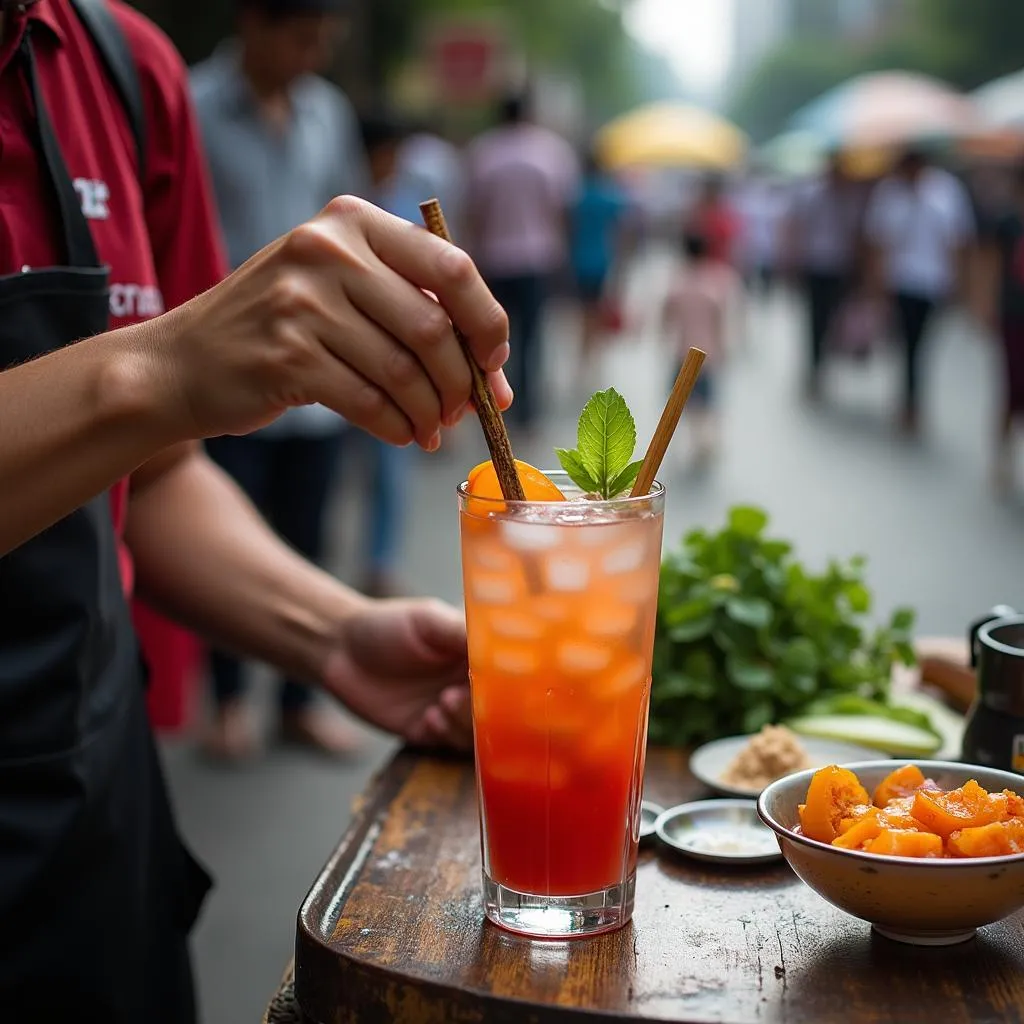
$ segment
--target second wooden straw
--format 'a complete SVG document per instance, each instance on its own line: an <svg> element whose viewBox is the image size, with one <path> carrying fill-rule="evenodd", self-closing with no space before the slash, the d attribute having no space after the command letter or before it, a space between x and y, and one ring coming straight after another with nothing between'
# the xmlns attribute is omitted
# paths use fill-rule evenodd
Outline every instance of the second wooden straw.
<svg viewBox="0 0 1024 1024"><path fill-rule="evenodd" d="M649 493L678 423L684 407L691 394L707 354L702 350L691 347L687 353L651 441L631 492L630 497L644 496Z"/></svg>

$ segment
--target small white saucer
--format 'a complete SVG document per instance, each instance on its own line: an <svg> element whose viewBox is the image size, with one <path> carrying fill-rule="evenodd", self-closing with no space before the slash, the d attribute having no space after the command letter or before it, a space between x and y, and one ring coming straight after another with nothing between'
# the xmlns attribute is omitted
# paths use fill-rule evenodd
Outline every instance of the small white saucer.
<svg viewBox="0 0 1024 1024"><path fill-rule="evenodd" d="M758 818L755 801L735 799L718 799L692 802L668 809L656 820L656 832L661 841L683 854L698 860L722 864L749 865L768 863L782 858L777 838Z"/></svg>
<svg viewBox="0 0 1024 1024"><path fill-rule="evenodd" d="M641 803L641 816L639 830L640 843L653 838L656 834L656 821L664 812L664 808L657 804L643 799Z"/></svg>

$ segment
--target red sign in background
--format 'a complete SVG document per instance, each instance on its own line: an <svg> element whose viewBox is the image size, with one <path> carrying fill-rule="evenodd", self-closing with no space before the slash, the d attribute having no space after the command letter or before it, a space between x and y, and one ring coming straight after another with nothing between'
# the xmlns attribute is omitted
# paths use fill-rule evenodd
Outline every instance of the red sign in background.
<svg viewBox="0 0 1024 1024"><path fill-rule="evenodd" d="M504 47L500 33L493 25L477 24L448 24L436 26L432 33L429 45L431 70L441 97L449 101L479 101L493 95L500 81L500 68Z"/></svg>

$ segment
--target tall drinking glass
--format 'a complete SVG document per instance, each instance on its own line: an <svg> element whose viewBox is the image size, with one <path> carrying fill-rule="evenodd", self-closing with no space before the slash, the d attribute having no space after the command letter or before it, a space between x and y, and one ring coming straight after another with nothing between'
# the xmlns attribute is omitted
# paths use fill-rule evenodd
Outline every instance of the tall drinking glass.
<svg viewBox="0 0 1024 1024"><path fill-rule="evenodd" d="M649 496L603 501L584 500L565 473L548 473L569 500L562 502L512 502L471 496L464 483L459 489L461 541L481 832L485 913L492 922L512 931L541 938L591 935L623 926L632 916L663 521L664 489L657 483Z"/></svg>

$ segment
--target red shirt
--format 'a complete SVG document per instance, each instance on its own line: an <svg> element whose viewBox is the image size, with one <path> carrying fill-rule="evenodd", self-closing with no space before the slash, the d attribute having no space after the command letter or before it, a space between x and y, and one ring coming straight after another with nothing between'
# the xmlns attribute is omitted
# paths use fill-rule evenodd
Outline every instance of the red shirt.
<svg viewBox="0 0 1024 1024"><path fill-rule="evenodd" d="M63 261L56 205L36 141L30 92L18 50L27 21L33 22L32 39L42 90L66 162L102 260L111 267L111 327L120 327L152 317L187 300L216 283L227 270L183 63L167 37L141 14L117 0L109 0L135 58L143 94L146 132L145 183L139 183L135 142L126 111L89 35L66 0L42 0L24 12L8 8L0 61L0 274L14 273L23 267L44 268ZM127 512L128 481L122 481L111 490L112 512L118 536L122 536ZM122 572L127 591L131 589L131 561L122 545Z"/></svg>

